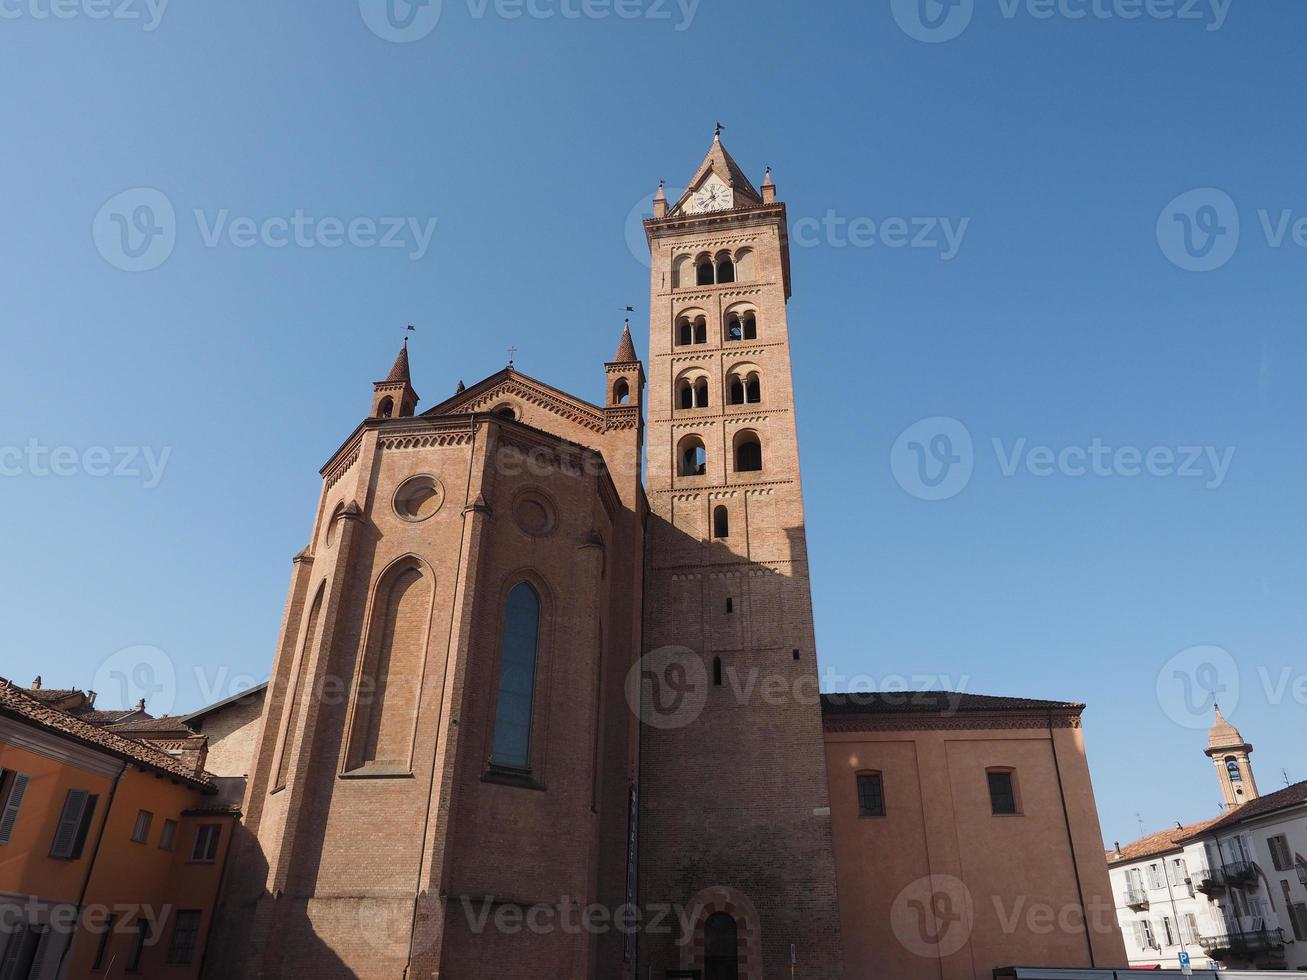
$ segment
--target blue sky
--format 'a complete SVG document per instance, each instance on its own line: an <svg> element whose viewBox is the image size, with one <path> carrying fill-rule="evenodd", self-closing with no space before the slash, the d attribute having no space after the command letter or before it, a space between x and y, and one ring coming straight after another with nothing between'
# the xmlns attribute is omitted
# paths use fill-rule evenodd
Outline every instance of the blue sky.
<svg viewBox="0 0 1307 980"><path fill-rule="evenodd" d="M1307 215L1300 100L1307 7L1288 1L1154 5L1134 19L1130 0L981 1L951 9L934 35L908 3L638 2L455 0L413 10L415 27L397 44L373 0L324 4L73 0L54 17L50 0L4 0L0 263L4 368L0 413L5 675L99 687L107 704L131 688L131 662L175 672L175 709L191 708L268 672L293 556L307 541L322 463L362 416L410 321L415 382L427 406L500 367L513 344L521 370L595 400L628 303L637 306L641 352L648 281L627 233L659 179L686 181L722 119L728 148L757 183L770 164L795 228L791 322L821 664L832 688L870 681L1085 701L1089 753L1107 840L1207 815L1219 800L1199 725L1214 686L1251 742L1263 791L1300 778L1307 620L1303 491L1306 254L1291 223ZM173 208L176 233L134 259L115 236L161 226L120 193L146 188ZM966 458L945 500L912 493L914 466ZM1102 472L1078 465L1098 445Z"/></svg>

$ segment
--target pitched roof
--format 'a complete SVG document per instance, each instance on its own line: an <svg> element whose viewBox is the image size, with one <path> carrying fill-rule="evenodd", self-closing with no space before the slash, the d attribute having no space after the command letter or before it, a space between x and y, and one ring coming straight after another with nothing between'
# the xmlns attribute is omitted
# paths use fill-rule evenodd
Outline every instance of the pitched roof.
<svg viewBox="0 0 1307 980"><path fill-rule="evenodd" d="M1078 712L1086 707L1079 703L949 692L902 692L864 692L823 694L821 698L823 714L898 714L1041 711Z"/></svg>
<svg viewBox="0 0 1307 980"><path fill-rule="evenodd" d="M672 210L678 211L698 187L701 182L710 172L715 174L739 195L743 195L750 199L747 203L761 203L761 196L740 167L721 142L720 138L715 136L711 147L700 166L687 185L687 189ZM736 207L741 206L741 202L737 200Z"/></svg>
<svg viewBox="0 0 1307 980"><path fill-rule="evenodd" d="M189 725L193 722L201 721L209 715L223 708L236 703L242 703L249 699L257 698L262 699L265 695L269 682L264 682L258 685L237 693L229 697L201 708L178 719Z"/></svg>
<svg viewBox="0 0 1307 980"><path fill-rule="evenodd" d="M145 743L130 739L67 713L50 707L5 679L0 678L0 715L6 715L159 773L173 777L209 792L214 792L211 776L202 771L196 771L180 760Z"/></svg>
<svg viewBox="0 0 1307 980"><path fill-rule="evenodd" d="M1307 781L1302 781L1278 791L1255 799L1230 810L1204 827L1205 832L1218 831L1237 824L1282 810L1307 804Z"/></svg>
<svg viewBox="0 0 1307 980"><path fill-rule="evenodd" d="M617 350L612 363L630 363L638 361L633 340L628 323L624 328Z"/></svg>
<svg viewBox="0 0 1307 980"><path fill-rule="evenodd" d="M1220 819L1216 817L1207 820L1162 830L1139 839L1121 848L1119 853L1114 849L1106 850L1106 857L1109 864L1126 863L1181 849L1184 841L1198 835Z"/></svg>

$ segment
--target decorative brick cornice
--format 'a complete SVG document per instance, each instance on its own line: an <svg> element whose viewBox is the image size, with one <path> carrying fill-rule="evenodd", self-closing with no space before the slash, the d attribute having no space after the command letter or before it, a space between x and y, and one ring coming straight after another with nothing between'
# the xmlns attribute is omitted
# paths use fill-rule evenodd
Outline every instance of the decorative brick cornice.
<svg viewBox="0 0 1307 980"><path fill-rule="evenodd" d="M741 490L749 492L771 487L776 487L792 485L795 481L791 480L779 480L729 484L708 484L692 487L694 491L701 493L707 491L730 489ZM652 490L654 495L667 495L682 494L687 492L692 488L680 487L679 488L659 489Z"/></svg>
<svg viewBox="0 0 1307 980"><path fill-rule="evenodd" d="M639 406L621 406L605 409L605 431L632 429L640 427L641 411Z"/></svg>
<svg viewBox="0 0 1307 980"><path fill-rule="evenodd" d="M361 444L361 433L354 440L352 446L325 475L325 486L328 490L336 484L353 466L359 460Z"/></svg>
<svg viewBox="0 0 1307 980"><path fill-rule="evenodd" d="M516 376L496 385L457 407L459 412L474 412L491 409L497 403L507 397L513 397L546 409L566 419L596 432L605 431L604 410L565 400L542 386L536 385L524 377Z"/></svg>
<svg viewBox="0 0 1307 980"><path fill-rule="evenodd" d="M828 732L964 731L973 730L1046 730L1050 727L1058 729L1077 729L1081 727L1080 714L1071 712L1057 713L951 713L946 710L938 713L828 714L823 715L823 729Z"/></svg>

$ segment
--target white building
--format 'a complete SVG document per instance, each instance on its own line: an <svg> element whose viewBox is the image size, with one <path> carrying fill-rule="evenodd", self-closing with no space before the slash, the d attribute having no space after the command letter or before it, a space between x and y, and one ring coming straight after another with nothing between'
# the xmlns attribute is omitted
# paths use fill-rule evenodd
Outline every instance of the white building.
<svg viewBox="0 0 1307 980"><path fill-rule="evenodd" d="M1307 794L1307 781L1263 797L1258 792L1250 761L1252 748L1218 710L1205 752L1215 764L1226 807L1222 814L1205 821L1162 831L1106 853L1130 966L1175 969L1183 951L1188 953L1195 968L1255 970L1307 969Z"/></svg>

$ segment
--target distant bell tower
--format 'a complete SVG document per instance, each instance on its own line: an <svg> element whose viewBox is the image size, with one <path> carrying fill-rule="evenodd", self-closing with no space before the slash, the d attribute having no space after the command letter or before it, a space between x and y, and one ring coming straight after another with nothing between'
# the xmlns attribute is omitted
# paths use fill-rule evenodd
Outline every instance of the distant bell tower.
<svg viewBox="0 0 1307 980"><path fill-rule="evenodd" d="M792 954L800 976L811 979L841 976L841 950L791 369L787 303L791 290L786 211L769 173L760 193L717 137L681 198L669 202L661 186L645 226L651 257L647 483L650 513L647 530L641 757L639 890L642 907L668 906L685 909L685 935L641 934L637 976L663 977L673 970L745 978L789 976Z"/></svg>
<svg viewBox="0 0 1307 980"><path fill-rule="evenodd" d="M1223 715L1218 704L1215 708L1215 722L1209 731L1209 744L1204 753L1214 761L1226 808L1238 806L1258 798L1259 794L1250 760L1253 746L1245 741L1239 731Z"/></svg>

